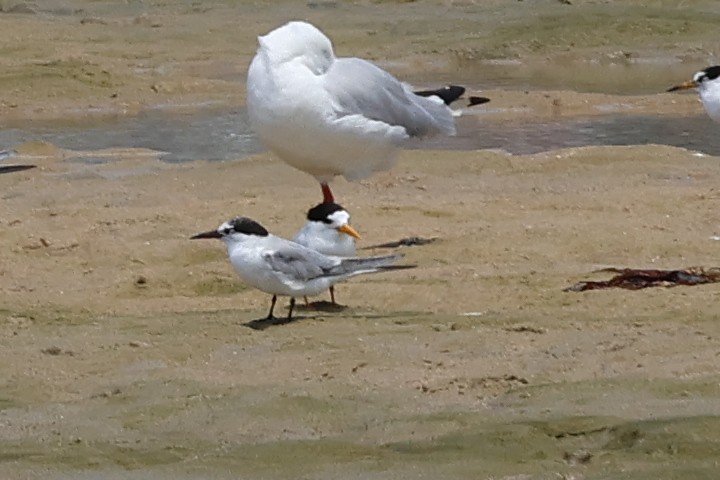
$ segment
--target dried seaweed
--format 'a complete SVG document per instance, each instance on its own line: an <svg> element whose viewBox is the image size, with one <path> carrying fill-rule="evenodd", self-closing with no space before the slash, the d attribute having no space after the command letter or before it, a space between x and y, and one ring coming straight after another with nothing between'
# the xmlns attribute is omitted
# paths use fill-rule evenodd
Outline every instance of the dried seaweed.
<svg viewBox="0 0 720 480"><path fill-rule="evenodd" d="M720 282L720 268L691 267L686 269L680 270L635 269L627 268L622 269L614 268L607 268L597 271L602 272L618 273L608 281L592 281L580 282L563 290L577 293L588 290L611 288L620 288L634 290L652 287L671 287L679 285L685 285L689 286Z"/></svg>

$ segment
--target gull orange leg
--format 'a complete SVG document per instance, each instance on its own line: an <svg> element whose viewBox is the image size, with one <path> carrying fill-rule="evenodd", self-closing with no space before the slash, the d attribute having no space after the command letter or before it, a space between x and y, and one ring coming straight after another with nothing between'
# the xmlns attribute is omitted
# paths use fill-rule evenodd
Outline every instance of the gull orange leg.
<svg viewBox="0 0 720 480"><path fill-rule="evenodd" d="M330 189L329 185L326 183L321 183L321 187L323 195L323 203L335 203L335 200L331 190Z"/></svg>

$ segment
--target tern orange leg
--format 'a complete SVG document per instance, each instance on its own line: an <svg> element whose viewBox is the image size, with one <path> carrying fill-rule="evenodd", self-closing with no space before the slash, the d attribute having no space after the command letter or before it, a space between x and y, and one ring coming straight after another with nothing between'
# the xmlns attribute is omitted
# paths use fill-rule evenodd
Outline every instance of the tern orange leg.
<svg viewBox="0 0 720 480"><path fill-rule="evenodd" d="M323 203L335 203L335 200L331 190L328 184L326 183L321 183L321 187L323 195Z"/></svg>

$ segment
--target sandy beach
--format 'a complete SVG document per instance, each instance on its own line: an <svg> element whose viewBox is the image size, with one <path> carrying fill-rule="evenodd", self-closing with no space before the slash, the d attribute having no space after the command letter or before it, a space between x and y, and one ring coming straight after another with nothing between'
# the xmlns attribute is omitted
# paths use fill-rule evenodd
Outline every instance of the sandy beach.
<svg viewBox="0 0 720 480"><path fill-rule="evenodd" d="M717 266L720 163L715 155L666 145L588 146L515 156L501 150L407 150L393 170L354 184L338 180L332 187L363 237L359 248L413 236L438 239L431 244L400 249L413 270L356 278L336 288L342 311L299 310L300 321L256 332L243 324L266 315L270 297L240 283L221 243L188 240L237 214L251 217L286 238L302 226L305 211L321 198L317 182L266 153L223 161L164 162L160 152L131 145L81 152L31 140L17 144L13 163L35 163L36 169L0 175L0 293L0 477L10 479L238 479L600 479L715 478L720 456L719 285L628 290L563 291L579 281L610 278L604 267L668 269ZM5 123L127 117L158 107L180 112L243 107L245 72L259 35L292 18L310 19L334 38L336 54L364 56L421 87L442 83L454 77L493 101L473 118L480 136L484 124L542 121L607 115L607 104L634 115L690 117L704 114L696 94L661 93L714 61L720 50L716 29L720 11L710 0L679 8L666 2L504 1L227 2L50 0L46 3L1 1L0 117ZM113 158L103 163L68 161L83 156ZM363 255L387 253L387 249L369 249Z"/></svg>

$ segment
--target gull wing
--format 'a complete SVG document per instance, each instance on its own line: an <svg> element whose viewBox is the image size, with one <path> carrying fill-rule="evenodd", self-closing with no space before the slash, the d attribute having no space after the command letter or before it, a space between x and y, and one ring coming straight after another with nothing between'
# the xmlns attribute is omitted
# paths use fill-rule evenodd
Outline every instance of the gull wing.
<svg viewBox="0 0 720 480"><path fill-rule="evenodd" d="M455 135L455 127L452 112L439 98L426 98L415 94L405 85L390 74L371 63L358 58L338 58L323 76L323 86L330 96L340 121L349 116L360 116L370 120L382 122L392 126L402 126L409 136L423 136L440 133Z"/></svg>

